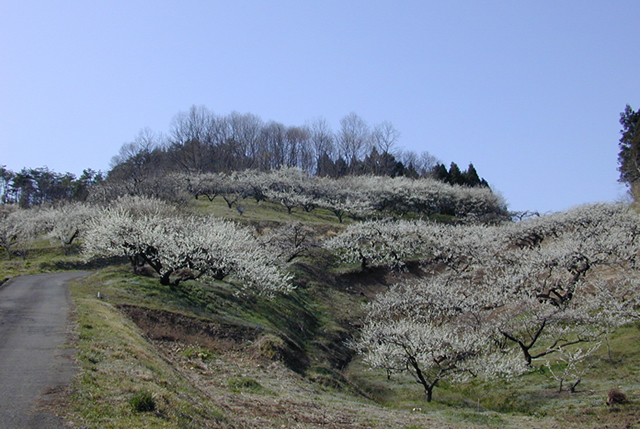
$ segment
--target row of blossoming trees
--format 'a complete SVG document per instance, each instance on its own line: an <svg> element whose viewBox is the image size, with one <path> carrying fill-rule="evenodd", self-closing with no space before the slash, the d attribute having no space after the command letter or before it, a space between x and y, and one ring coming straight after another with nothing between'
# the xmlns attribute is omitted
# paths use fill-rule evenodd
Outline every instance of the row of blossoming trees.
<svg viewBox="0 0 640 429"><path fill-rule="evenodd" d="M309 179L293 171L283 170L260 176L201 175L175 178L179 188L196 196L224 197L231 207L240 198L268 199L305 210L322 207L363 220L349 224L338 235L322 241L322 247L361 269L379 266L402 270L409 261L419 261L425 273L421 280L396 284L369 304L361 333L352 344L372 367L384 369L389 374L409 370L423 387L429 401L438 382L446 377L462 379L472 376L492 377L518 374L554 355L568 361L573 369L616 328L638 318L638 256L640 249L640 224L638 215L622 204L598 204L515 223L506 220L499 199L485 189L466 189L422 181L363 177L335 180ZM285 265L298 255L304 232L296 226L262 237L251 228L209 216L196 216L157 199L135 196L116 199L107 204L70 204L58 207L40 207L26 210L4 205L0 217L0 243L8 255L25 246L28 241L44 234L66 246L79 239L86 259L115 256L127 257L134 268L151 267L162 284L175 288L188 279L208 278L227 281L262 294L285 293L293 288ZM413 213L413 217L442 212L442 207L454 207L453 212L467 221L457 224L443 224L427 220L387 218L389 214ZM573 375L566 372L557 376L563 382ZM491 216L492 224L478 221Z"/></svg>
<svg viewBox="0 0 640 429"><path fill-rule="evenodd" d="M336 179L316 176L310 177L301 170L294 168L283 168L265 173L249 170L230 174L218 173L173 176L177 187L186 191L196 198L207 197L211 200L217 197L224 198L230 208L245 198L252 198L259 202L267 200L281 204L289 213L296 208L307 212L320 207L334 213L341 223L345 215L357 219L412 213L423 216L442 214L465 218L504 218L507 214L505 204L501 197L486 187L470 187L451 185L430 178L416 179L401 177L393 178L382 176L348 176Z"/></svg>
<svg viewBox="0 0 640 429"><path fill-rule="evenodd" d="M175 207L157 199L137 197L122 197L107 205L76 203L55 207L38 207L26 210L13 207L4 207L0 222L0 242L7 255L18 253L34 240L45 236L67 247L80 238L83 256L88 260L99 258L127 257L135 271L146 266L155 271L161 284L176 288L184 280L204 278L231 281L243 289L249 289L266 294L291 291L291 276L283 270L278 258L279 253L255 236L253 230L235 223L210 216L201 216L184 213Z"/></svg>

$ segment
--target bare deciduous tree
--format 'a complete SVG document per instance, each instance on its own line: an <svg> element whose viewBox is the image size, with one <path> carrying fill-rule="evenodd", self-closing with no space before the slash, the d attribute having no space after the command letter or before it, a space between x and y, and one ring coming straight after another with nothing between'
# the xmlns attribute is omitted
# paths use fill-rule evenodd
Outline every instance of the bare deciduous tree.
<svg viewBox="0 0 640 429"><path fill-rule="evenodd" d="M380 154L394 153L394 149L400 137L401 133L395 128L391 122L385 121L375 126L371 135L373 148L374 146Z"/></svg>
<svg viewBox="0 0 640 429"><path fill-rule="evenodd" d="M340 129L337 133L336 138L337 147L339 155L348 163L352 163L353 161L362 159L370 148L371 142L371 135L369 127L365 121L352 111L340 120Z"/></svg>

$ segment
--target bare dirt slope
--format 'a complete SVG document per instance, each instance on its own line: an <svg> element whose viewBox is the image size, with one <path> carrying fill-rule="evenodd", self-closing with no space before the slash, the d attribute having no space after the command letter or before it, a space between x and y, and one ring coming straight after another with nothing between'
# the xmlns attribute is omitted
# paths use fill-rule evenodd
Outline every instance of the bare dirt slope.
<svg viewBox="0 0 640 429"><path fill-rule="evenodd" d="M89 274L85 272L64 272L66 273L47 274L19 277L12 280L0 287L0 428L63 428L62 421L41 407L42 402L69 382L74 372L72 351L65 348L70 307L67 283Z"/></svg>

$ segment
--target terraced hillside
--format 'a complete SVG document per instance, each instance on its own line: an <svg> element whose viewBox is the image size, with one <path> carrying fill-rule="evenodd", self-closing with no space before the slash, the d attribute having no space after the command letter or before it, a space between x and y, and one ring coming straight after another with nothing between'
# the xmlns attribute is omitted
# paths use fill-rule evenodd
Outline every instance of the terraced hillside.
<svg viewBox="0 0 640 429"><path fill-rule="evenodd" d="M459 272L458 283L470 290L494 279L470 266L481 266L460 249L470 249L499 227L512 241L496 255L554 252L562 255L562 225L584 225L587 219L571 213L554 218L553 226L539 220L524 224L484 225L475 236L469 223L460 224L453 218L423 226L415 215L383 222L371 236L352 239L353 248L335 244L370 221L337 218L329 209L304 210L266 201L243 200L241 212L218 197L211 201L193 200L180 210L179 216L214 216L235 221L268 247L292 288L272 291L245 287L243 272L231 270L227 276L201 274L196 265L174 270L165 284L156 270L135 258L143 253L112 253L85 261L86 237L65 245L50 234L15 242L0 262L1 278L24 273L89 268L95 273L72 286L78 366L78 375L62 400L51 406L73 427L210 427L246 428L263 427L338 428L519 427L632 427L638 423L639 335L634 306L625 307L625 323L611 327L607 335L579 342L534 360L526 372L489 376L442 378L435 388L432 402L425 401L423 385L415 382L414 373L395 367L377 368L367 359L372 350L356 345L371 318L371 303L382 303L383 296L429 283L443 274ZM624 258L634 252L635 235L623 248L617 245L614 264L604 257L609 248L604 245L596 254L583 252L589 258L589 269L573 260L564 271L561 259L547 255L549 263L531 276L550 288L537 294L537 302L548 301L553 286L580 285L615 284L622 278L635 285L635 263ZM599 347L579 362L580 380L572 393L568 387L576 381L563 360L580 348L586 352L599 342ZM562 320L548 318L544 326L585 327L587 323L564 315ZM626 395L627 403L606 405L607 395L613 387ZM535 346L539 353L551 349L556 337L548 336ZM429 231L425 236L407 230L402 221ZM403 253L388 245L405 241L412 250ZM560 392L558 378L567 373L564 388ZM560 336L572 343L573 330ZM140 218L151 220L153 213L144 212ZM524 321L529 312L516 315Z"/></svg>

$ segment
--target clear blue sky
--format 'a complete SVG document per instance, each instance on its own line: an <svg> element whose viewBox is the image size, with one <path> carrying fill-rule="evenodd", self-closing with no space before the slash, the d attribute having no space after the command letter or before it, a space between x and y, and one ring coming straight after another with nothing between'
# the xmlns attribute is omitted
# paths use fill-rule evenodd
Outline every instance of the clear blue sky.
<svg viewBox="0 0 640 429"><path fill-rule="evenodd" d="M389 120L402 134L400 143L405 149L430 152L448 165L453 161L465 169L470 161L515 210L559 211L581 203L621 199L626 189L617 183L619 116L626 104L640 108L640 46L637 42L640 0L437 1L257 0L120 1L0 0L0 164L12 169L47 166L55 171L79 173L85 168L108 170L111 157L144 127L166 133L175 114L201 104L218 114L247 113L295 126L322 115L337 130L339 119L353 111L371 124Z"/></svg>

